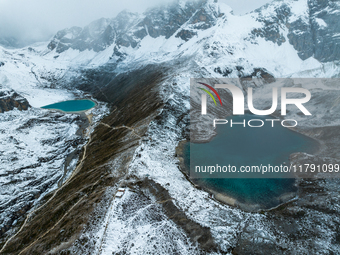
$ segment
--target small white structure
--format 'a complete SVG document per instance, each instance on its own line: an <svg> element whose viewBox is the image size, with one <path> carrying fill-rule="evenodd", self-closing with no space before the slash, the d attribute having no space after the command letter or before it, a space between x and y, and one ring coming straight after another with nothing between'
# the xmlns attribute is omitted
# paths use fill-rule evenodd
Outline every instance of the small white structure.
<svg viewBox="0 0 340 255"><path fill-rule="evenodd" d="M120 198L124 195L125 191L125 189L123 188L119 188L117 193L116 193L115 197Z"/></svg>

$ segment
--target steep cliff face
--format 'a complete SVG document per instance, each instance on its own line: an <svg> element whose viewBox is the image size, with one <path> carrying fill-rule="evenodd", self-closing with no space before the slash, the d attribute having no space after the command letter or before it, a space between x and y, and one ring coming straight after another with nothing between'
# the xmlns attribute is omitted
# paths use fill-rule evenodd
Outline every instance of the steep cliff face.
<svg viewBox="0 0 340 255"><path fill-rule="evenodd" d="M325 0L309 0L308 4L310 12L310 16L312 31L312 36L314 44L314 57L319 60L323 62L339 60L340 56L340 1Z"/></svg>
<svg viewBox="0 0 340 255"><path fill-rule="evenodd" d="M263 24L263 28L253 30L252 32L254 35L263 37L276 43L279 45L286 41L285 36L286 33L290 43L297 50L299 57L303 60L313 56L316 59L322 62L338 60L340 56L340 3L336 1L326 0L327 1L315 0L291 0L289 1L275 1L260 8L254 12L258 15L255 19Z"/></svg>
<svg viewBox="0 0 340 255"><path fill-rule="evenodd" d="M27 100L28 99L26 99L18 94L12 90L0 90L0 113L4 113L3 112L12 110L15 108L19 109L20 110L27 110L30 106Z"/></svg>

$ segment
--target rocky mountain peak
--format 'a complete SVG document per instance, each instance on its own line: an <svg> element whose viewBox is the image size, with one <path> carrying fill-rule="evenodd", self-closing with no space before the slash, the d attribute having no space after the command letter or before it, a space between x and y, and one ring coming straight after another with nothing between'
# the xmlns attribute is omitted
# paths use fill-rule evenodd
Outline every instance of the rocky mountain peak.
<svg viewBox="0 0 340 255"><path fill-rule="evenodd" d="M339 59L340 55L340 3L336 1L326 0L327 1L315 0L276 0L254 11L257 20L263 24L262 29L255 29L251 32L257 36L263 37L280 45L286 41L285 33L287 33L287 37L289 41L297 51L300 58L304 60L312 56L316 59L322 62L327 62Z"/></svg>
<svg viewBox="0 0 340 255"><path fill-rule="evenodd" d="M176 37L180 37L184 40L190 39L195 33L185 30L178 31L183 24L188 23L192 28L199 29L206 29L214 25L217 18L221 15L218 11L217 5L215 1L202 0L198 1L184 1L181 0L167 5L164 5L149 9L143 14L137 14L124 11L120 13L113 19L100 19L93 22L84 28L74 27L59 31L53 38L47 47L51 50L55 49L58 54L70 48L82 51L86 49L97 51L101 51L114 43L119 47L136 47L139 41L148 35L155 38L163 35L167 39L177 32Z"/></svg>
<svg viewBox="0 0 340 255"><path fill-rule="evenodd" d="M305 60L312 57L321 62L333 61L340 58L340 44L339 3L331 0L324 1L314 0L276 0L244 16L234 16L224 4L211 0L187 1L179 0L174 2L149 9L142 14L125 11L121 12L114 19L100 19L93 22L84 28L74 27L60 31L56 34L48 46L49 49L61 53L69 49L73 49L81 51L88 50L99 52L111 47L110 55L117 61L123 60L125 56L138 49L145 38L157 38L162 37L166 40L173 38L180 38L182 43L177 43L177 47L192 39L191 45L198 45L200 40L205 40L209 37L206 33L202 39L198 34L211 28L210 32L212 37L216 33L224 35L228 41L230 36L228 31L233 30L235 25L241 29L235 31L233 35L242 37L241 40L248 41L253 44L259 44L258 38L262 38L280 46L286 42L292 45L300 59ZM238 46L233 44L231 39L228 47L230 55ZM203 44L199 47L207 48L209 44ZM236 19L238 24L234 23Z"/></svg>

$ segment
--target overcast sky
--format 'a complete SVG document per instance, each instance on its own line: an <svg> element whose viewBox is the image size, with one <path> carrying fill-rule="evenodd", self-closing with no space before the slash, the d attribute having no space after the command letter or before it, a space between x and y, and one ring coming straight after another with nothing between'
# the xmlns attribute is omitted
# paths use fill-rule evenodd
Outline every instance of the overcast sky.
<svg viewBox="0 0 340 255"><path fill-rule="evenodd" d="M31 42L36 41L44 41L49 40L51 36L55 34L58 30L73 26L79 26L83 27L92 21L102 17L110 18L114 17L121 11L125 9L135 12L142 12L146 9L152 6L172 1L173 0L79 0L0 0L0 37L14 37L20 40L27 40ZM233 8L235 14L243 14L257 8L271 0L220 0L218 1L226 3Z"/></svg>

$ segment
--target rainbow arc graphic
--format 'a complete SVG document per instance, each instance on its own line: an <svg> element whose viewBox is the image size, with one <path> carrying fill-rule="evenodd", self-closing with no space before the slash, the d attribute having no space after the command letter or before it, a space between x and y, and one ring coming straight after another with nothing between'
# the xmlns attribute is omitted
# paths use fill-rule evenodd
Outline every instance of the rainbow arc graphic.
<svg viewBox="0 0 340 255"><path fill-rule="evenodd" d="M198 83L205 86L211 90L217 97L221 105L222 107L223 105L221 99L219 95L215 89L211 86L207 84L199 82ZM216 101L212 93L206 89L204 88L198 88L200 89L208 94L213 100L215 104L216 105L217 105Z"/></svg>

